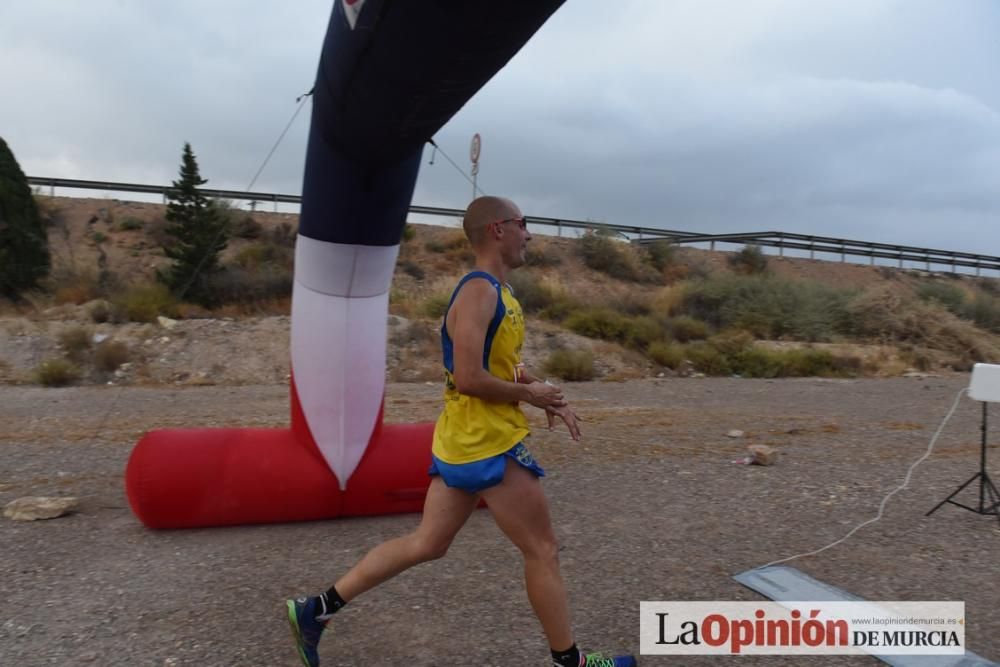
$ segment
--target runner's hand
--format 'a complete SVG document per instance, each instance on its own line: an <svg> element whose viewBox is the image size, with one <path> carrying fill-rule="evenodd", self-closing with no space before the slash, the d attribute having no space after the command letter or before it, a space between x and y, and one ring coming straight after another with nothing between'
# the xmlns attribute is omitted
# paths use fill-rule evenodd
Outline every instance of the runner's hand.
<svg viewBox="0 0 1000 667"><path fill-rule="evenodd" d="M545 382L534 382L527 385L527 388L530 393L530 397L527 402L536 407L544 409L562 407L566 405L563 395L562 390L556 386Z"/></svg>
<svg viewBox="0 0 1000 667"><path fill-rule="evenodd" d="M579 419L573 410L567 404L560 407L545 408L548 425L548 429L553 431L555 424L555 417L557 416L561 418L568 428L571 438L575 441L581 440L581 435L578 423Z"/></svg>

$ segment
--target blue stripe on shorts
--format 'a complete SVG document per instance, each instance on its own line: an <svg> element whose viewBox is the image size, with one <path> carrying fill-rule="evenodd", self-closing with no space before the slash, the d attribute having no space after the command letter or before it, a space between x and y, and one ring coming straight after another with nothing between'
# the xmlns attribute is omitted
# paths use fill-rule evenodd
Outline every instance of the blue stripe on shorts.
<svg viewBox="0 0 1000 667"><path fill-rule="evenodd" d="M538 477L544 477L545 471L538 464L523 443L518 443L508 451L486 459L463 464L449 464L432 455L432 463L428 471L431 476L439 475L448 487L463 489L472 494L499 484L503 479L507 458L512 458L523 467L531 471Z"/></svg>

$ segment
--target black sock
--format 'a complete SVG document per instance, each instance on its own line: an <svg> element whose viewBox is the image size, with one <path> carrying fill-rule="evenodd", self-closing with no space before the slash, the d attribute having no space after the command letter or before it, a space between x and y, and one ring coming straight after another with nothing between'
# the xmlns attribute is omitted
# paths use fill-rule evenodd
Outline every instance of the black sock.
<svg viewBox="0 0 1000 667"><path fill-rule="evenodd" d="M568 649L561 651L551 650L553 662L553 667L579 667L580 657L580 653L575 643Z"/></svg>
<svg viewBox="0 0 1000 667"><path fill-rule="evenodd" d="M327 620L347 603L345 602L336 590L332 585L329 590L319 596L320 604L317 609L316 620Z"/></svg>

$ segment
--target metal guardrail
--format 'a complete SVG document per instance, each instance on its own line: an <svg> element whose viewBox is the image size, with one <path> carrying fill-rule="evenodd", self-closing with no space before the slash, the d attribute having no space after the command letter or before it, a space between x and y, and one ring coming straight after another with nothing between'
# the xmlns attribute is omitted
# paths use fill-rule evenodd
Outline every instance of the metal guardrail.
<svg viewBox="0 0 1000 667"><path fill-rule="evenodd" d="M647 238L680 237L697 234L689 232L565 219L529 216L526 219L532 224L556 227L561 235L562 228L591 230L598 229L620 233L631 241L633 235L640 239ZM171 186L30 176L26 178L31 185L50 188L50 194L54 194L55 188L85 189L118 192L130 192L160 195L165 198ZM301 195L296 195L199 188L202 193L211 198L257 202L301 204ZM409 208L411 213L429 215L461 218L464 214L464 210L413 205Z"/></svg>
<svg viewBox="0 0 1000 667"><path fill-rule="evenodd" d="M951 266L953 270L958 267L976 268L978 276L980 269L992 269L1000 271L1000 257L974 253L835 238L774 231L708 235L688 235L669 239L673 243L681 244L696 243L709 243L712 250L716 243L727 243L777 247L781 256L785 248L810 251L810 258L814 258L816 252L840 255L843 262L847 255L868 257L873 265L876 258L897 260L901 269L904 261L924 264L929 272L935 264ZM645 239L636 242L643 244L652 242L656 239Z"/></svg>
<svg viewBox="0 0 1000 667"><path fill-rule="evenodd" d="M929 272L935 264L950 266L953 272L957 267L975 268L978 276L982 268L1000 271L1000 257L971 253L771 231L729 234L701 234L693 232L545 217L527 216L530 224L556 227L560 237L563 228L614 232L635 243L644 244L665 240L675 244L706 243L713 249L716 243L724 243L776 247L782 256L785 249L808 250L812 259L816 252L840 255L843 262L848 255L868 257L872 265L876 258L897 260L901 269L904 261L924 264ZM158 194L166 198L171 186L42 177L28 177L28 182L35 186L49 187L52 195L57 187L66 188ZM201 192L212 198L258 202L272 202L276 208L278 203L301 204L301 196L275 193L251 192L201 188ZM413 205L409 208L411 213L456 218L462 217L464 210Z"/></svg>

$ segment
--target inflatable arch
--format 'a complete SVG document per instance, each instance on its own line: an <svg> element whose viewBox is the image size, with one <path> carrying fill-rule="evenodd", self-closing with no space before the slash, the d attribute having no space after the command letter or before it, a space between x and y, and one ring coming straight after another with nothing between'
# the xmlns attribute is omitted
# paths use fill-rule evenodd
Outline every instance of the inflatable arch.
<svg viewBox="0 0 1000 667"><path fill-rule="evenodd" d="M160 529L311 520L348 516L420 511L427 488L433 424L382 424L389 287L421 160L423 145L505 64L558 7L563 0L440 0L434 1L336 0L323 46L314 93L296 255L291 324L291 427L287 429L174 429L149 432L135 446L126 469L126 491L134 513L147 527Z"/></svg>

